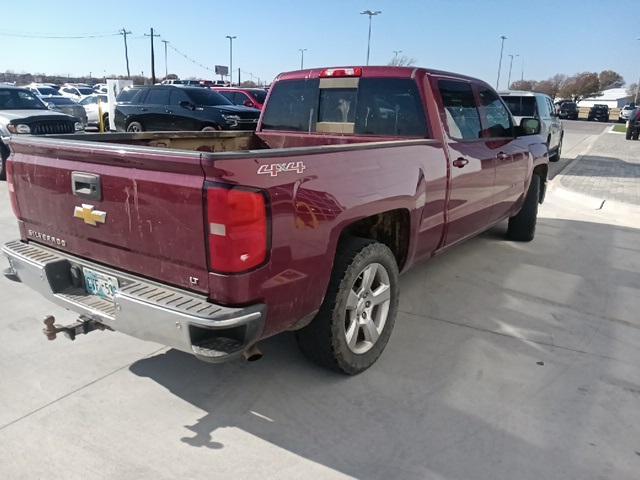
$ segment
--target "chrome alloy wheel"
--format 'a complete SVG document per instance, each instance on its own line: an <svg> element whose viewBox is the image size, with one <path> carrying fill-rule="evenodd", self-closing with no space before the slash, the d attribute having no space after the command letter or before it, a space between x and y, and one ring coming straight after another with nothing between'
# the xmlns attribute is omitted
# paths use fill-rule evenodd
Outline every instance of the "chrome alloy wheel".
<svg viewBox="0 0 640 480"><path fill-rule="evenodd" d="M357 277L349 292L346 308L344 331L348 348L355 354L364 354L373 347L383 331L388 317L391 294L389 275L384 266L378 263L372 263L363 269Z"/></svg>

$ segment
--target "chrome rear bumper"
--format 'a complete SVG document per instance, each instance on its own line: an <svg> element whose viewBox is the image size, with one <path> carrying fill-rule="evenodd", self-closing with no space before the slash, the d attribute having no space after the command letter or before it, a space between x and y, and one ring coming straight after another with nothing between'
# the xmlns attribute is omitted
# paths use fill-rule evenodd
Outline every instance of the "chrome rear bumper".
<svg viewBox="0 0 640 480"><path fill-rule="evenodd" d="M102 323L113 329L141 339L160 343L195 355L205 361L218 362L237 357L260 338L264 326L265 306L260 304L239 308L225 307L211 303L202 295L161 284L81 259L32 242L12 241L4 245L2 250L9 260L10 267L4 274L10 278L19 280L60 306ZM119 287L112 300L88 294L84 288L82 272L84 266L118 279Z"/></svg>

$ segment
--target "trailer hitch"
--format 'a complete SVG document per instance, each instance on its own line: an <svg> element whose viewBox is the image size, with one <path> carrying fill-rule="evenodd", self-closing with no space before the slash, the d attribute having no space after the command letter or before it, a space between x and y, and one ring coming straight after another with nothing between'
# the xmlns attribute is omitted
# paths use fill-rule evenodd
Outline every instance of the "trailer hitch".
<svg viewBox="0 0 640 480"><path fill-rule="evenodd" d="M68 338L73 341L77 335L83 334L87 334L94 330L101 330L110 329L107 326L88 317L82 316L75 322L69 325L62 326L56 325L54 316L46 316L43 322L46 328L43 328L43 332L48 339L49 340L55 340L58 333L63 333Z"/></svg>

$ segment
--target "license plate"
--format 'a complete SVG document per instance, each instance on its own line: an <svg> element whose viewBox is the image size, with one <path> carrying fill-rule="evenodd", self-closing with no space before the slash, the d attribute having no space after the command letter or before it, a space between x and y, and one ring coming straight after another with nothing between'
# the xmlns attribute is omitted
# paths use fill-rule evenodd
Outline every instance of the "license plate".
<svg viewBox="0 0 640 480"><path fill-rule="evenodd" d="M85 286L87 293L98 296L104 299L112 300L119 287L118 279L112 276L87 268L83 268L84 279L85 281Z"/></svg>

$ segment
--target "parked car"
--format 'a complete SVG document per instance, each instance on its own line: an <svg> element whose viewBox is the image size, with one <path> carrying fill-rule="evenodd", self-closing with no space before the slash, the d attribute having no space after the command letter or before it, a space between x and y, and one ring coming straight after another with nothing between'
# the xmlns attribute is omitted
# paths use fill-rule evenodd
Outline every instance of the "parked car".
<svg viewBox="0 0 640 480"><path fill-rule="evenodd" d="M41 84L33 83L23 87L41 97L60 96L58 89L57 89L49 84Z"/></svg>
<svg viewBox="0 0 640 480"><path fill-rule="evenodd" d="M42 99L50 110L58 111L75 117L79 119L83 126L87 126L87 115L84 108L76 102L70 98L62 96L52 96L48 97L43 97Z"/></svg>
<svg viewBox="0 0 640 480"><path fill-rule="evenodd" d="M303 353L320 364L348 374L360 373L375 362L388 342L399 306L399 274L508 218L508 239L528 242L534 238L538 204L543 201L548 169L546 138L539 136L540 120L526 117L516 124L501 98L487 83L466 76L412 67L344 67L289 72L276 78L256 132L202 132L88 134L68 141L61 138L11 138L12 155L8 163L9 194L21 224L21 238L3 245L11 264L6 274L30 286L56 303L83 315L75 325L56 325L51 317L45 325L49 339L61 331L73 335L106 328L169 345L211 362L259 356L256 341L293 329ZM162 87L185 94L179 87ZM147 94L161 91L151 86Z"/></svg>
<svg viewBox="0 0 640 480"><path fill-rule="evenodd" d="M10 136L27 134L36 135L56 133L60 134L73 133L82 130L83 127L78 118L51 110L32 92L27 89L2 85L0 89L0 179L4 179L6 174L5 163L9 155L9 149L8 144Z"/></svg>
<svg viewBox="0 0 640 480"><path fill-rule="evenodd" d="M180 130L255 130L260 112L256 109L232 105L228 100L221 95L209 89L171 85L153 85L155 86L139 87L129 103L122 103L119 96L116 103L114 123L117 130L130 132Z"/></svg>
<svg viewBox="0 0 640 480"><path fill-rule="evenodd" d="M558 114L559 118L564 119L577 120L579 116L579 109L575 102L563 102L558 109Z"/></svg>
<svg viewBox="0 0 640 480"><path fill-rule="evenodd" d="M267 94L267 93L264 89L254 88L246 88L214 87L214 90L222 95L235 105L240 105L257 109L262 110Z"/></svg>
<svg viewBox="0 0 640 480"><path fill-rule="evenodd" d="M607 122L609 121L609 106L602 104L597 104L590 108L588 116L589 121L593 120Z"/></svg>
<svg viewBox="0 0 640 480"><path fill-rule="evenodd" d="M637 107L628 113L629 118L626 123L626 140L638 140L640 136L640 108Z"/></svg>
<svg viewBox="0 0 640 480"><path fill-rule="evenodd" d="M87 86L75 85L68 84L61 87L59 91L60 95L75 99L77 102L87 96L91 95L95 93L91 87Z"/></svg>
<svg viewBox="0 0 640 480"><path fill-rule="evenodd" d="M624 105L620 111L619 116L619 121L622 122L626 122L630 117L630 113L636 109L636 107L635 103L631 103L631 104Z"/></svg>
<svg viewBox="0 0 640 480"><path fill-rule="evenodd" d="M93 84L92 90L93 88L94 93L105 94L109 93L108 92L106 83L99 83L94 85Z"/></svg>
<svg viewBox="0 0 640 480"><path fill-rule="evenodd" d="M108 121L108 113L109 109L108 96L105 94L95 94L84 98L78 103L84 109L86 116L88 125L93 126L97 126L99 123L99 112L101 107L104 124L106 125ZM98 105L99 101L101 105Z"/></svg>
<svg viewBox="0 0 640 480"><path fill-rule="evenodd" d="M500 93L503 100L515 118L517 123L522 118L529 117L538 118L541 123L541 130L540 134L546 138L549 152L549 161L560 161L564 132L563 125L555 111L554 105L552 99L547 95L541 93L524 91L506 91Z"/></svg>

